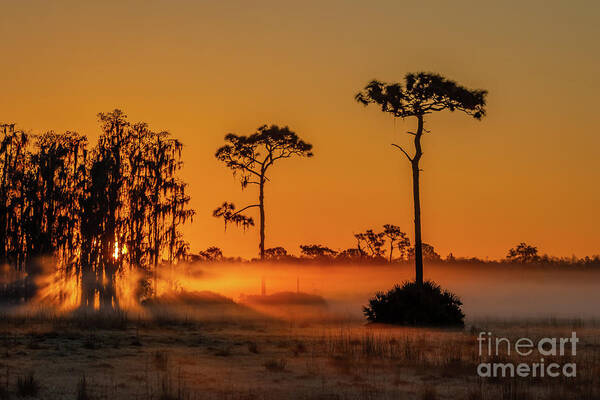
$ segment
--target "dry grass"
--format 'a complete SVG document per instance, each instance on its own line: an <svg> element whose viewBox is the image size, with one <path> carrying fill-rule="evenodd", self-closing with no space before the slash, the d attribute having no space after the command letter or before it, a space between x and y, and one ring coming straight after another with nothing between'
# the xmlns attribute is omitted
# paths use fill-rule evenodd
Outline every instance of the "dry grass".
<svg viewBox="0 0 600 400"><path fill-rule="evenodd" d="M79 400L91 400L91 396L88 392L88 383L86 379L85 375L83 375L77 386L77 390L76 399Z"/></svg>
<svg viewBox="0 0 600 400"><path fill-rule="evenodd" d="M594 321L579 320L513 321L474 320L473 329L457 330L375 327L366 327L359 324L333 324L293 325L271 321L190 321L184 324L167 325L129 317L126 328L97 322L105 328L83 329L75 316L39 315L13 319L7 315L0 322L0 399L36 394L42 398L87 400L150 399L178 400L199 399L233 400L252 399L340 399L357 400L388 399L549 400L592 400L600 397L600 329ZM480 361L476 336L480 330L492 330L497 336L538 338L568 336L575 326L581 340L576 358L578 373L576 378L479 379L475 367Z"/></svg>
<svg viewBox="0 0 600 400"><path fill-rule="evenodd" d="M266 370L272 372L281 372L285 371L287 364L287 360L285 359L270 359L272 360L268 360L263 364Z"/></svg>
<svg viewBox="0 0 600 400"><path fill-rule="evenodd" d="M17 382L17 387L16 392L19 397L35 397L38 393L40 389L39 381L38 383L33 372L29 372L27 375L18 377Z"/></svg>

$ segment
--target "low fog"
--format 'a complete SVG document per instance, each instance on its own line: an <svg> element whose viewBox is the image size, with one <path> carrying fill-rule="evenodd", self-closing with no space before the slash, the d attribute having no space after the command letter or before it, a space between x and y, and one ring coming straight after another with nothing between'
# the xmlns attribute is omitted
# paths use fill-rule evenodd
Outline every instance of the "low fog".
<svg viewBox="0 0 600 400"><path fill-rule="evenodd" d="M555 269L551 267L507 266L441 264L425 266L425 278L430 279L458 295L463 302L467 319L478 318L508 319L519 318L600 318L600 271ZM237 264L215 263L211 264L192 264L185 267L187 271L176 278L178 288L188 291L211 291L230 298L237 302L251 295L261 295L263 279L265 294L271 295L281 292L297 292L321 296L327 301L327 313L353 319L362 317L362 307L375 292L387 290L397 284L414 278L413 266L406 264L388 266L368 265L296 265L248 263Z"/></svg>

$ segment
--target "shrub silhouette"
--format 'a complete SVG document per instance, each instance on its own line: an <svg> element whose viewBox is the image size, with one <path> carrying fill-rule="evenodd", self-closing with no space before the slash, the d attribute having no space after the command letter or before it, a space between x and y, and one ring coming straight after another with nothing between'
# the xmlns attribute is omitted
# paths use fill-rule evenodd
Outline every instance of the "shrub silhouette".
<svg viewBox="0 0 600 400"><path fill-rule="evenodd" d="M326 246L323 246L319 244L314 244L310 245L300 245L301 253L305 257L317 259L322 258L328 258L333 257L337 255L337 251L333 250Z"/></svg>
<svg viewBox="0 0 600 400"><path fill-rule="evenodd" d="M416 282L404 282L401 286L397 285L387 293L379 292L369 300L369 306L363 307L363 311L368 321L373 322L404 325L454 326L464 326L464 315L461 309L462 303L458 297L452 293L444 290L434 282L426 280L420 288Z"/></svg>
<svg viewBox="0 0 600 400"><path fill-rule="evenodd" d="M523 242L514 247L510 249L506 258L508 261L520 263L527 263L536 262L540 260L540 256L538 255L538 251L537 247L529 245Z"/></svg>

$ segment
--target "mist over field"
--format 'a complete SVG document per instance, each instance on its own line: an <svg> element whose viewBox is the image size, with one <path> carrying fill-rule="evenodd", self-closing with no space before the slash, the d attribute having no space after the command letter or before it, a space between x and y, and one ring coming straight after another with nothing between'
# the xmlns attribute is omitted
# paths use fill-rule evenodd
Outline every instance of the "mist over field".
<svg viewBox="0 0 600 400"><path fill-rule="evenodd" d="M600 311L597 306L600 301L600 271L593 270L557 268L541 266L507 265L494 266L479 264L455 264L431 264L425 266L425 278L430 279L458 295L463 302L467 320L475 318L513 319L518 318L600 318ZM389 289L394 285L414 278L414 270L410 264L388 265L312 265L241 263L217 263L213 264L191 264L181 287L186 290L213 291L239 302L240 296L260 294L263 276L267 295L279 292L301 292L322 296L328 303L328 311L338 316L354 319L362 318L361 308L376 291Z"/></svg>

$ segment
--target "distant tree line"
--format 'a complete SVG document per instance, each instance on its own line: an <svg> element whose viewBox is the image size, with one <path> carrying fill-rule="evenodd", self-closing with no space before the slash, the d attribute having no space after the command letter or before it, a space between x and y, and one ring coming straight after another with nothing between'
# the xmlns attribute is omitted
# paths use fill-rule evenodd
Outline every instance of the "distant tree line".
<svg viewBox="0 0 600 400"><path fill-rule="evenodd" d="M97 114L103 131L96 145L90 148L86 137L75 132L30 134L15 128L14 124L1 124L0 163L0 264L8 264L25 277L19 285L10 286L13 298L28 299L35 295L35 279L41 268L41 257L50 257L58 273L66 279L74 276L80 287L80 305L85 308L113 308L119 307L115 284L118 275L135 269L143 275L138 287L139 297L155 293L158 269L165 264L171 265L186 257L189 245L182 239L181 226L195 214L188 206L190 199L186 192L186 184L180 178L182 144L165 131L154 132L143 122L131 123L121 110Z"/></svg>
<svg viewBox="0 0 600 400"><path fill-rule="evenodd" d="M377 262L375 263L414 261L414 249L411 245L408 235L397 226L390 224L384 224L382 230L377 232L372 229L368 229L364 232L353 234L357 246L341 250L336 250L321 244L304 244L299 246L300 252L300 257L293 256L284 248L279 246L265 249L262 260L273 261L283 261L288 262L292 261L349 262ZM210 247L205 250L190 256L191 261L205 261L210 262L231 260L223 256L223 252L217 247ZM441 260L441 256L435 252L433 246L423 243L423 257L429 261Z"/></svg>
<svg viewBox="0 0 600 400"><path fill-rule="evenodd" d="M384 232L391 230L395 231L400 229L393 225L386 224L383 231L375 233L372 229L354 235L358 246L341 250L336 250L321 244L308 244L299 246L300 251L298 255L291 254L282 246L265 249L265 256L263 260L273 263L301 263L342 264L346 263L369 264L389 264L406 265L414 262L414 248L406 236L398 235L402 240L386 238ZM422 247L423 259L431 263L449 264L512 265L545 266L600 267L600 255L580 257L556 257L545 254L539 254L537 247L521 243L510 249L505 258L492 260L475 257L455 257L452 252L443 258L432 245L423 242ZM246 260L239 257L226 257L218 247L210 247L197 254L189 254L189 260L195 262L237 262L260 261L262 259ZM390 258L390 254L397 254L397 256Z"/></svg>

